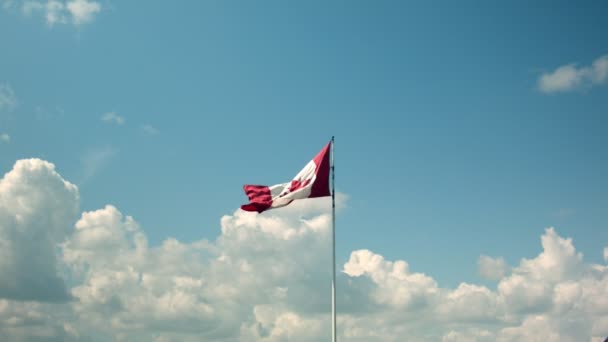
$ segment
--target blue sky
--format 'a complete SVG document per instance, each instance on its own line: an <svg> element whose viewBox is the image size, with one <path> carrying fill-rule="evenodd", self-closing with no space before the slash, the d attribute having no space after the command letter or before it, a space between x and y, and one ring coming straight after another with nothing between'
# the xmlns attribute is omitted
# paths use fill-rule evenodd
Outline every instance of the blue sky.
<svg viewBox="0 0 608 342"><path fill-rule="evenodd" d="M7 171L18 158L40 157L53 162L65 177L81 185L82 209L93 209L112 202L141 221L154 244L169 236L187 240L215 237L220 218L246 201L240 186L247 182L275 184L290 178L335 134L338 190L349 195L348 207L338 218L338 257L345 260L352 249L364 247L407 260L447 283L476 276L470 262L481 253L501 255L513 262L536 253L536 237L548 225L573 238L588 258L601 260L601 247L608 243L605 214L608 209L607 92L605 86L549 96L536 88L539 76L569 62L585 66L608 51L605 42L605 5L595 1L579 6L547 2L534 4L419 3L313 2L298 4L271 1L266 3L204 2L170 6L158 1L146 4L108 3L90 26L49 25L41 18L8 11L0 12L1 80L12 88L19 104L2 117L2 130L10 134L11 143L2 145L1 168ZM123 125L104 124L100 117L110 111L126 119ZM145 134L143 124L157 128L158 135ZM100 155L96 166L83 165L95 155ZM96 168L93 175L85 176L87 166ZM449 254L451 263L438 262Z"/></svg>
<svg viewBox="0 0 608 342"><path fill-rule="evenodd" d="M539 253L539 236L550 226L562 236L570 237L587 262L601 263L608 238L606 215L608 211L608 81L593 64L608 54L606 2L591 1L574 4L566 1L455 2L339 1L283 2L191 1L176 5L154 0L147 3L100 1L100 9L83 19L65 9L63 21L49 23L43 8L26 11L22 2L5 1L0 12L0 86L11 100L0 106L0 132L10 138L0 140L0 171L9 172L18 159L37 157L54 163L59 174L79 187L81 211L90 211L111 203L140 223L153 246L170 237L186 242L216 238L220 233L220 219L247 201L241 187L246 183L273 184L290 180L335 134L336 189L349 197L337 220L337 259L343 265L353 250L367 248L391 260L406 259L413 270L429 274L442 286L456 287L461 281L482 282L475 263L481 254L504 258L512 266ZM562 66L571 66L570 81L555 77L556 88L541 88L542 75L554 75Z"/></svg>

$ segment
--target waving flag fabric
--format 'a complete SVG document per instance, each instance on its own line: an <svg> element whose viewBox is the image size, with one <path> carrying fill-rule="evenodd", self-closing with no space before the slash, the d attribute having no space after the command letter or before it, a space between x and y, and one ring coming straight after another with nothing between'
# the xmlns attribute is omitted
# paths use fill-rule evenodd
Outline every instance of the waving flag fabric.
<svg viewBox="0 0 608 342"><path fill-rule="evenodd" d="M259 185L245 185L244 190L250 201L250 203L240 206L242 210L249 211L256 211L259 213L271 209L285 206L298 199L322 197L331 195L329 187L330 159L330 142L318 153L316 157L312 160L289 182L271 186Z"/></svg>

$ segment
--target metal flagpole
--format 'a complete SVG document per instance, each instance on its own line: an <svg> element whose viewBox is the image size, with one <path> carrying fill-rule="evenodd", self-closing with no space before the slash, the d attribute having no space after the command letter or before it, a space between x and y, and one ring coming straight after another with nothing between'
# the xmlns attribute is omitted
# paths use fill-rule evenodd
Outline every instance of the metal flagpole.
<svg viewBox="0 0 608 342"><path fill-rule="evenodd" d="M335 248L335 176L334 153L334 136L332 136L331 145L331 172L332 194L332 342L337 342L336 319L336 271Z"/></svg>

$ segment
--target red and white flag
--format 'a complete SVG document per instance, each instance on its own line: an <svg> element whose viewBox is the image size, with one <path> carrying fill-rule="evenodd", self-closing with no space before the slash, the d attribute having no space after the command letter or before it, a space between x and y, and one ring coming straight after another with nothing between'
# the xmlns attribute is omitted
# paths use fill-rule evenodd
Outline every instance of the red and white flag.
<svg viewBox="0 0 608 342"><path fill-rule="evenodd" d="M240 206L242 210L249 211L256 211L259 213L271 209L285 206L298 199L312 198L330 196L331 194L329 187L330 161L330 149L331 143L328 143L317 155L314 159L309 162L290 182L270 186L258 185L245 185L244 190L250 201L250 203Z"/></svg>

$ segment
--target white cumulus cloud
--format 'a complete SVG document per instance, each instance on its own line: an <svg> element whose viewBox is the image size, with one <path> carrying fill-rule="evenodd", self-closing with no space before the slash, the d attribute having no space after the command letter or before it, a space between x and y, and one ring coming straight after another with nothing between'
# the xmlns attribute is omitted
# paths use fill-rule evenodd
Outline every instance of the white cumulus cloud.
<svg viewBox="0 0 608 342"><path fill-rule="evenodd" d="M598 58L589 66L578 67L574 64L569 64L558 67L554 71L542 74L538 80L538 87L542 92L547 93L565 92L588 87L605 84L608 80L608 54Z"/></svg>
<svg viewBox="0 0 608 342"><path fill-rule="evenodd" d="M238 210L221 218L219 235L216 239L184 242L168 237L158 245L150 245L142 225L112 205L77 214L78 189L58 175L52 164L39 160L22 160L0 181L0 324L0 335L9 340L191 341L326 341L330 334L330 253L331 219L328 198L298 201L287 210L277 210L258 215ZM353 251L338 273L338 333L341 340L359 342L402 341L405 335L412 341L592 341L608 336L608 266L585 263L571 239L560 236L554 228L548 228L541 234L541 249L536 257L522 260L492 288L464 282L454 288L441 286L432 276L421 272L404 260L388 260L378 253L365 249Z"/></svg>
<svg viewBox="0 0 608 342"><path fill-rule="evenodd" d="M540 312L549 308L553 303L553 296L555 287L562 282L578 279L583 275L584 270L581 254L576 252L571 239L565 239L559 236L553 228L547 228L541 239L543 251L534 259L523 259L518 267L514 268L511 275L500 280L498 287L500 299L509 305L509 309L515 312Z"/></svg>
<svg viewBox="0 0 608 342"><path fill-rule="evenodd" d="M66 301L69 295L63 280L58 274L59 268L56 255L57 245L64 241L71 229L78 207L78 190L74 185L64 180L55 170L53 164L37 159L19 160L12 169L0 181L0 298L23 300L52 301Z"/></svg>
<svg viewBox="0 0 608 342"><path fill-rule="evenodd" d="M375 285L375 290L369 294L377 304L390 306L404 309L422 307L427 305L440 293L436 283L432 278L420 273L414 273L410 272L408 264L404 261L385 261L383 257L368 250L359 250L351 253L350 259L344 266L344 272L351 277L367 276Z"/></svg>
<svg viewBox="0 0 608 342"><path fill-rule="evenodd" d="M0 142L9 143L10 141L10 135L6 133L1 133L0 136Z"/></svg>

